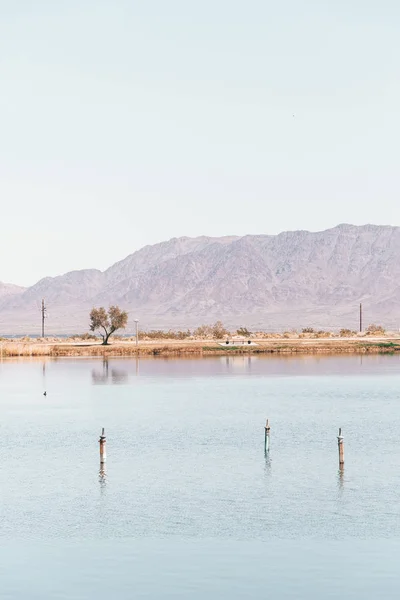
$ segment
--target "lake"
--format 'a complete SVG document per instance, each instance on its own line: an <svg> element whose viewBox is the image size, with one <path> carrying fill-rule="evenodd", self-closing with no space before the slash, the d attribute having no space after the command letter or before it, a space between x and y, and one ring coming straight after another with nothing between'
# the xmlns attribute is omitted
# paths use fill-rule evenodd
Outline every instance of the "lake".
<svg viewBox="0 0 400 600"><path fill-rule="evenodd" d="M389 599L398 597L400 586L398 563L400 548L400 356L246 357L115 359L5 360L0 363L0 597L15 600L29 599L190 598L198 599L295 598ZM98 438L103 426L107 437L107 466L100 469ZM345 469L338 472L337 428L344 430ZM271 449L264 455L264 427L267 416L271 424Z"/></svg>

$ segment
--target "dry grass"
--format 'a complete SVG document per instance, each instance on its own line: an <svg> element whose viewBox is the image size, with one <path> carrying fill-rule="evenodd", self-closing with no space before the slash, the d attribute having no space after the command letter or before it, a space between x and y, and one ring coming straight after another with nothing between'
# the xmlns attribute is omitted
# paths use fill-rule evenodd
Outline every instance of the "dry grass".
<svg viewBox="0 0 400 600"><path fill-rule="evenodd" d="M12 342L8 343L0 342L0 356L4 358L10 357L27 356L51 356L51 346L46 344L40 344L28 342Z"/></svg>
<svg viewBox="0 0 400 600"><path fill-rule="evenodd" d="M97 343L75 343L44 341L4 341L0 342L0 358L17 357L80 357L157 356L198 356L245 354L328 354L351 353L389 353L400 352L400 337L376 339L376 337L347 339L339 338L300 338L290 339L281 337L258 340L256 346L244 346L226 348L218 345L215 341L177 341L143 342L137 347L135 343L116 341L108 346L103 346Z"/></svg>

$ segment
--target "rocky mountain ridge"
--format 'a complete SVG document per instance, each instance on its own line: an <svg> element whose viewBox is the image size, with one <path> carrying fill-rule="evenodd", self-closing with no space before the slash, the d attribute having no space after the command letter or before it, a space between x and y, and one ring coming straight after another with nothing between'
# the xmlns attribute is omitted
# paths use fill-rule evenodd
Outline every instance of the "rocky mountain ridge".
<svg viewBox="0 0 400 600"><path fill-rule="evenodd" d="M47 323L48 331L69 333L87 330L88 312L91 307L116 303L130 312L131 320L138 317L143 328L191 327L220 319L232 327L244 325L254 329L277 330L311 325L319 328L357 327L358 303L363 302L368 322L381 322L389 328L398 328L400 321L398 302L400 267L400 227L374 225L356 226L344 224L322 232L294 231L273 235L256 235L221 237L176 238L151 246L147 246L116 263L104 272L94 269L75 271L56 277L47 277L27 289L0 284L0 333L39 332L40 300L45 297L49 315Z"/></svg>

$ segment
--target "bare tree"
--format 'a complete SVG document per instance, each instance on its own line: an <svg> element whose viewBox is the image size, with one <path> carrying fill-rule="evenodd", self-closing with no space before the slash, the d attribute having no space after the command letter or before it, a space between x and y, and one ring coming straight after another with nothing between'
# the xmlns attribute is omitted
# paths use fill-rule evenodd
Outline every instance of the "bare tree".
<svg viewBox="0 0 400 600"><path fill-rule="evenodd" d="M99 332L103 340L102 345L108 345L108 341L110 337L115 331L126 327L128 320L128 315L126 311L122 311L119 307L114 305L109 307L107 312L104 307L97 308L93 308L90 313L90 330L94 332L96 330L103 330L104 333Z"/></svg>
<svg viewBox="0 0 400 600"><path fill-rule="evenodd" d="M195 329L193 333L194 337L199 338L205 338L212 337L213 333L212 328L212 326L208 325L202 325Z"/></svg>
<svg viewBox="0 0 400 600"><path fill-rule="evenodd" d="M212 327L212 332L214 339L220 339L224 337L229 335L230 332L227 330L221 321L217 321Z"/></svg>

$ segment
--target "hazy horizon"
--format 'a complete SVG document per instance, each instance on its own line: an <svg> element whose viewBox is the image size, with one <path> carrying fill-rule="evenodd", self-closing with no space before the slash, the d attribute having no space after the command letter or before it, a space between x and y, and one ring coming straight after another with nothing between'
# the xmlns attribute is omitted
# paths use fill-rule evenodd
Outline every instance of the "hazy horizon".
<svg viewBox="0 0 400 600"><path fill-rule="evenodd" d="M390 0L373 6L353 0L329 6L310 0L301 6L293 0L273 4L255 0L245 3L209 0L197 5L180 0L139 2L94 0L61 2L17 0L2 7L0 24L1 80L0 194L3 204L0 281L29 286L42 278L92 266L102 270L143 246L180 236L274 234L288 230L325 230L341 223L400 224L398 153L400 85L397 76L399 6Z"/></svg>

